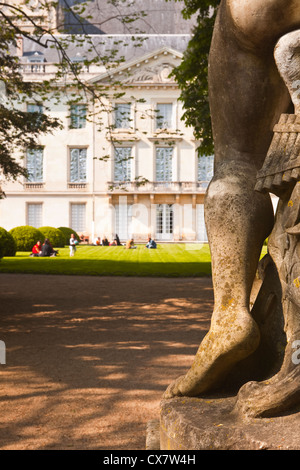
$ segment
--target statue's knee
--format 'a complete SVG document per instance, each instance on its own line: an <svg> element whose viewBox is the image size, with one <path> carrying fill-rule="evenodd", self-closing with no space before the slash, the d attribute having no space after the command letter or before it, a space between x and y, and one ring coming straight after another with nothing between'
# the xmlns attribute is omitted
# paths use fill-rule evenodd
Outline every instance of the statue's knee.
<svg viewBox="0 0 300 470"><path fill-rule="evenodd" d="M237 168L236 171L232 171L224 172L224 168L222 171L216 171L214 176L209 185L206 196L207 199L213 199L224 200L228 198L234 198L241 197L245 198L252 197L256 180L254 176L249 173L239 171Z"/></svg>
<svg viewBox="0 0 300 470"><path fill-rule="evenodd" d="M274 223L274 217L273 206L269 194L263 194L255 191L256 177L256 169L252 166L238 162L229 162L219 166L214 176L209 185L205 198L206 221L212 220L208 225L221 223L222 220L229 220L231 224L238 227L242 226L247 227L255 225L256 229L265 236L269 235Z"/></svg>

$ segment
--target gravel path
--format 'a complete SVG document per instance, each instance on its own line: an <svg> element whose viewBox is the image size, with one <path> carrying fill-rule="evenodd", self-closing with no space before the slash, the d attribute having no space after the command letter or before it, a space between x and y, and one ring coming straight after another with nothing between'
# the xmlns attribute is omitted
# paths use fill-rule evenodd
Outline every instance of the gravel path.
<svg viewBox="0 0 300 470"><path fill-rule="evenodd" d="M212 310L213 294L210 278L191 279L136 278L0 274L1 287L0 338L6 344L6 365L0 365L1 384L0 405L1 420L0 431L0 450L16 449L119 450L145 450L146 427L148 420L159 419L159 403L163 392L172 380L186 371L208 327Z"/></svg>

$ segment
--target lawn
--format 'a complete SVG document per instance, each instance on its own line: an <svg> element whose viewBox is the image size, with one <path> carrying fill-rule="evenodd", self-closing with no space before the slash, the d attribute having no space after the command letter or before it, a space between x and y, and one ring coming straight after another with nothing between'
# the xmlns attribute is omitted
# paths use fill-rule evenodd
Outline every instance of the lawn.
<svg viewBox="0 0 300 470"><path fill-rule="evenodd" d="M4 257L0 263L0 272L5 273L67 274L72 275L98 275L155 276L169 277L204 276L211 274L210 252L207 244L190 244L158 244L157 249L149 250L142 245L137 245L136 249L127 250L123 247L98 247L82 245L78 247L74 257L69 257L69 247L59 248L59 256L51 258L36 258L30 257L28 252L17 252L16 257Z"/></svg>
<svg viewBox="0 0 300 470"><path fill-rule="evenodd" d="M149 250L142 245L137 245L137 249L127 250L123 247L98 247L82 245L78 247L74 257L69 257L69 247L59 248L59 256L51 258L31 258L28 252L18 252L15 257L4 257L0 263L0 272L5 273L63 274L67 275L120 276L192 277L211 276L211 264L210 253L208 244L183 244L158 244L157 249ZM267 250L264 246L262 254Z"/></svg>

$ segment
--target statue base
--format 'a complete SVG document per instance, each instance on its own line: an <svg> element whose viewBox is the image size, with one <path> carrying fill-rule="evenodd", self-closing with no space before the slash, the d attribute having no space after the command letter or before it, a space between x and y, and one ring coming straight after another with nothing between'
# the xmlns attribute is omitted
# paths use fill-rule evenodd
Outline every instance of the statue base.
<svg viewBox="0 0 300 470"><path fill-rule="evenodd" d="M152 440L148 440L148 450L195 450L300 450L300 437L299 433L300 411L293 414L278 417L251 419L243 420L231 412L237 397L215 398L183 398L166 399L161 402L160 421L157 425L151 424ZM153 429L157 429L157 437L153 437ZM150 441L156 445L151 449ZM160 442L160 449L158 449L157 442Z"/></svg>

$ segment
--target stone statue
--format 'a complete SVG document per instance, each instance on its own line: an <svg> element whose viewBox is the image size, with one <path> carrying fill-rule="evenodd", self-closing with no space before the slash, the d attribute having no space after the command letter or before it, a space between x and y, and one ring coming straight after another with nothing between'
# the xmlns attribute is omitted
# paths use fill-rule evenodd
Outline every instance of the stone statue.
<svg viewBox="0 0 300 470"><path fill-rule="evenodd" d="M300 284L300 246L298 242L300 206L299 172L294 168L272 168L273 175L268 174L271 144L275 125L281 125L282 116L292 111L290 72L295 83L295 70L300 81L300 61L286 67L286 54L289 47L300 50L299 31L291 41L283 37L300 27L300 0L222 0L218 10L209 59L209 93L215 149L215 172L206 194L205 215L212 260L212 274L215 302L210 329L200 345L190 369L169 386L164 395L166 399L178 396L201 396L219 388L234 368L255 355L261 346L263 333L254 313L261 315L284 315L285 325L275 321L278 332L275 341L280 342L285 351L280 356L274 378L267 382L250 382L243 385L238 394L235 411L250 416L265 416L286 409L300 401L300 371L291 362L293 340L300 339L300 290L296 286L298 275ZM273 209L269 192L273 192L281 197L275 226L270 239L270 259L265 261L264 282L258 302L250 313L250 295L263 243L272 231L274 224ZM299 102L293 97L295 108L293 142L297 141L298 126L300 131L300 115L298 120ZM272 184L264 186L266 181L274 180L276 174L277 181L276 191ZM278 41L277 52L277 66L274 57L274 50Z"/></svg>

